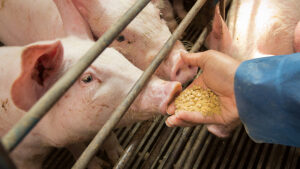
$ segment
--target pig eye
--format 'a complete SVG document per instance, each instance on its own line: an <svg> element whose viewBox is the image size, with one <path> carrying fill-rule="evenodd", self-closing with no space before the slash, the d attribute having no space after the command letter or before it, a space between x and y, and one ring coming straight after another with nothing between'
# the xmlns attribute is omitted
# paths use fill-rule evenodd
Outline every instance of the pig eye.
<svg viewBox="0 0 300 169"><path fill-rule="evenodd" d="M163 19L163 13L161 12L159 13L160 19Z"/></svg>
<svg viewBox="0 0 300 169"><path fill-rule="evenodd" d="M93 79L93 78L91 74L88 74L84 76L81 80L82 81L85 83L89 83L94 80Z"/></svg>

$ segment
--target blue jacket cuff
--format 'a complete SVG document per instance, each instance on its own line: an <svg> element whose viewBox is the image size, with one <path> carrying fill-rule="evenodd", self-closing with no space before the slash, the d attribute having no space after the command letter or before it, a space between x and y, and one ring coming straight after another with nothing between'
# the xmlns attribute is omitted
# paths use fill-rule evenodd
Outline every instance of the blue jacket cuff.
<svg viewBox="0 0 300 169"><path fill-rule="evenodd" d="M241 64L237 70L234 83L236 100L240 118L245 127L247 132L251 138L257 142L278 143L278 144L291 145L300 147L300 53L282 56L277 56L255 59L243 62Z"/></svg>

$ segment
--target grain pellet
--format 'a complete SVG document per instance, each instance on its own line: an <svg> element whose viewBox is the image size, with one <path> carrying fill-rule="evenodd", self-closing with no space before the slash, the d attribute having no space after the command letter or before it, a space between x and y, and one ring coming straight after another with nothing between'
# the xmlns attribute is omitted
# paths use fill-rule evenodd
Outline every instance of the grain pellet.
<svg viewBox="0 0 300 169"><path fill-rule="evenodd" d="M182 92L175 100L175 106L176 110L175 113L180 110L187 111L201 112L203 115L207 116L215 114L221 114L220 101L218 97L214 92L209 89L206 89L202 87L198 86L194 86L192 87L187 89Z"/></svg>

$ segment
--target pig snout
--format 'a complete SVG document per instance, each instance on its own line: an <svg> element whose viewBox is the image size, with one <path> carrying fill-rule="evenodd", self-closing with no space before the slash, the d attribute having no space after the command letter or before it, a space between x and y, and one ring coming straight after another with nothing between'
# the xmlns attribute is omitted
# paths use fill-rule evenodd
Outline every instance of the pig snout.
<svg viewBox="0 0 300 169"><path fill-rule="evenodd" d="M177 41L169 55L167 60L166 61L166 65L170 65L172 66L168 67L170 66L167 66L166 71L167 72L169 72L170 76L170 80L175 81L182 82L180 83L185 83L192 79L197 73L197 67L185 64L181 56L181 53L186 53L186 51L184 48L184 47L181 42Z"/></svg>
<svg viewBox="0 0 300 169"><path fill-rule="evenodd" d="M154 113L160 113L165 114L168 106L172 101L176 95L177 95L181 92L182 88L180 82L165 81L156 77L151 79L147 85L147 86L142 92L136 100L134 108L145 113L147 112L151 114Z"/></svg>
<svg viewBox="0 0 300 169"><path fill-rule="evenodd" d="M161 89L161 92L166 96L162 98L161 103L159 107L161 113L165 114L168 106L173 100L176 96L178 96L182 89L181 84L178 82L168 82L168 84L164 86L165 87Z"/></svg>
<svg viewBox="0 0 300 169"><path fill-rule="evenodd" d="M189 65L185 64L182 59L180 55L179 57L179 58L175 64L173 66L171 70L171 80L176 81L183 83L185 83L192 79L197 73L197 67L196 67ZM180 54L180 53L178 54L179 56Z"/></svg>

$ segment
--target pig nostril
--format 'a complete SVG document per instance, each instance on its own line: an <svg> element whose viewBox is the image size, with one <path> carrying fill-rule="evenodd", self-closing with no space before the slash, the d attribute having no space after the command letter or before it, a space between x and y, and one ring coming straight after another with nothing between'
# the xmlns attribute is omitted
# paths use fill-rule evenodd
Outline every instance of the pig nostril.
<svg viewBox="0 0 300 169"><path fill-rule="evenodd" d="M191 69L193 67L190 65L188 65L188 68Z"/></svg>
<svg viewBox="0 0 300 169"><path fill-rule="evenodd" d="M181 69L177 70L176 75L177 77L179 75L181 71L179 70Z"/></svg>

